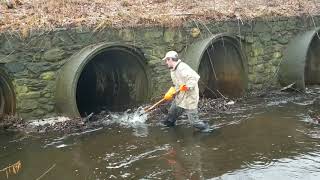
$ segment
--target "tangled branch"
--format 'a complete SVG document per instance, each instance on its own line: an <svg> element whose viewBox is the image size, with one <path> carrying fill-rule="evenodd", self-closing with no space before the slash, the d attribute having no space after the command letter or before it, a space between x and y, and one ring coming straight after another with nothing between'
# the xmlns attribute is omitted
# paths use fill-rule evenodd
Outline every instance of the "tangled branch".
<svg viewBox="0 0 320 180"><path fill-rule="evenodd" d="M5 172L6 174L7 179L8 179L10 174L17 174L21 168L22 167L21 162L20 160L15 163L4 168L0 170L0 172Z"/></svg>

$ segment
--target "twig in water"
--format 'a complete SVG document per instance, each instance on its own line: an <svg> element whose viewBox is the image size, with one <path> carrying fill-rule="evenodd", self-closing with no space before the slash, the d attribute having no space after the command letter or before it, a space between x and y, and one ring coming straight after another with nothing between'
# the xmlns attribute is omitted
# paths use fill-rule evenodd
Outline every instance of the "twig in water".
<svg viewBox="0 0 320 180"><path fill-rule="evenodd" d="M9 175L13 173L13 174L17 174L18 172L21 168L21 162L20 160L14 164L10 165L9 166L4 168L0 170L0 172L5 172L6 174L7 180L9 177Z"/></svg>
<svg viewBox="0 0 320 180"><path fill-rule="evenodd" d="M53 164L49 169L36 179L37 180L39 180L43 177L49 172L57 165L55 164Z"/></svg>

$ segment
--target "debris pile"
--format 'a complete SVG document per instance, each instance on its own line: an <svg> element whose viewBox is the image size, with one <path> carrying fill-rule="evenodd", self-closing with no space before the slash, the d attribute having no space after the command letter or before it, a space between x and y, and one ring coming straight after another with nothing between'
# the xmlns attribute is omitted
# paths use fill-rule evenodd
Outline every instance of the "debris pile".
<svg viewBox="0 0 320 180"><path fill-rule="evenodd" d="M238 106L236 104L235 106L235 101L227 99L228 98L218 98L214 99L208 98L203 98L199 100L198 110L200 114L205 113L215 114L222 113L226 113L232 111ZM170 103L164 103L156 109L149 113L148 118L153 120L155 122L165 118L166 113L167 115L168 110L170 107Z"/></svg>
<svg viewBox="0 0 320 180"><path fill-rule="evenodd" d="M28 132L44 133L53 132L66 134L75 132L79 132L94 128L109 127L114 123L121 125L127 123L134 118L139 120L143 117L140 115L145 115L144 118L143 123L156 123L165 118L166 115L171 104L170 102L165 102L152 111L147 113L147 115L140 111L141 107L134 109L128 109L127 111L118 113L112 112L102 111L98 113L92 113L83 118L75 118L71 119L66 117L57 117L28 121L24 121L20 118L13 116L3 116L0 120L0 129ZM199 116L209 114L214 116L214 115L242 113L249 109L256 108L258 102L260 106L264 106L265 104L274 102L275 106L279 102L289 103L298 101L305 102L309 111L307 113L311 118L320 123L320 115L319 111L320 103L320 99L318 96L319 92L317 91L311 90L303 94L299 92L291 93L277 90L275 91L269 91L265 93L252 92L245 97L237 99L231 99L224 97L212 99L208 98L200 98L198 109L199 107ZM141 121L133 121L130 123L138 123Z"/></svg>
<svg viewBox="0 0 320 180"><path fill-rule="evenodd" d="M200 112L209 113L220 113L228 111L230 111L232 106L230 106L236 103L234 101L223 98L209 99L211 98L204 98L206 99L201 99L199 103L199 110Z"/></svg>
<svg viewBox="0 0 320 180"><path fill-rule="evenodd" d="M24 121L20 118L15 116L9 115L4 115L0 117L0 129L13 130L18 130L24 128L25 124L24 126Z"/></svg>

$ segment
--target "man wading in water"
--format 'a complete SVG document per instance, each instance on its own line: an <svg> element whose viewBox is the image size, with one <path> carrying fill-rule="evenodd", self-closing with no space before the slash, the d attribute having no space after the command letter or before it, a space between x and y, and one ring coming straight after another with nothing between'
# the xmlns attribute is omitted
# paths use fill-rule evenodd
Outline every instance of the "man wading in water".
<svg viewBox="0 0 320 180"><path fill-rule="evenodd" d="M190 66L180 60L177 52L173 51L168 51L163 59L170 70L171 74L171 78L173 83L175 87L171 87L165 95L164 98L168 101L172 100L175 95L175 98L172 102L166 118L161 122L165 125L169 127L174 126L177 118L185 112L186 112L189 121L194 127L202 132L211 132L212 130L208 125L208 124L204 122L199 120L198 113L199 91L198 85L198 81L200 77Z"/></svg>

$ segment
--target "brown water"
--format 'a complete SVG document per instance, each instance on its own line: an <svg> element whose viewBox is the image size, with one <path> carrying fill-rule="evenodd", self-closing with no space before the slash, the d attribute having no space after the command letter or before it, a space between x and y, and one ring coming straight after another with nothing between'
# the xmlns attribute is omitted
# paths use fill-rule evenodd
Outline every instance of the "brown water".
<svg viewBox="0 0 320 180"><path fill-rule="evenodd" d="M144 124L137 126L124 126L115 123L108 128L94 129L90 131L62 136L36 135L29 135L14 133L0 133L0 170L9 164L21 160L22 168L16 175L10 175L9 179L31 180L40 177L47 180L112 179L236 179L246 180L257 179L283 180L320 179L320 126L313 122L307 113L310 108L312 102L317 95L294 95L283 98L274 97L253 99L236 109L237 113L222 114L218 117L207 114L202 114L203 118L208 120L216 128L214 132L207 134L195 132L182 119L176 128L164 128L155 123ZM6 179L5 173L0 171L0 179Z"/></svg>

